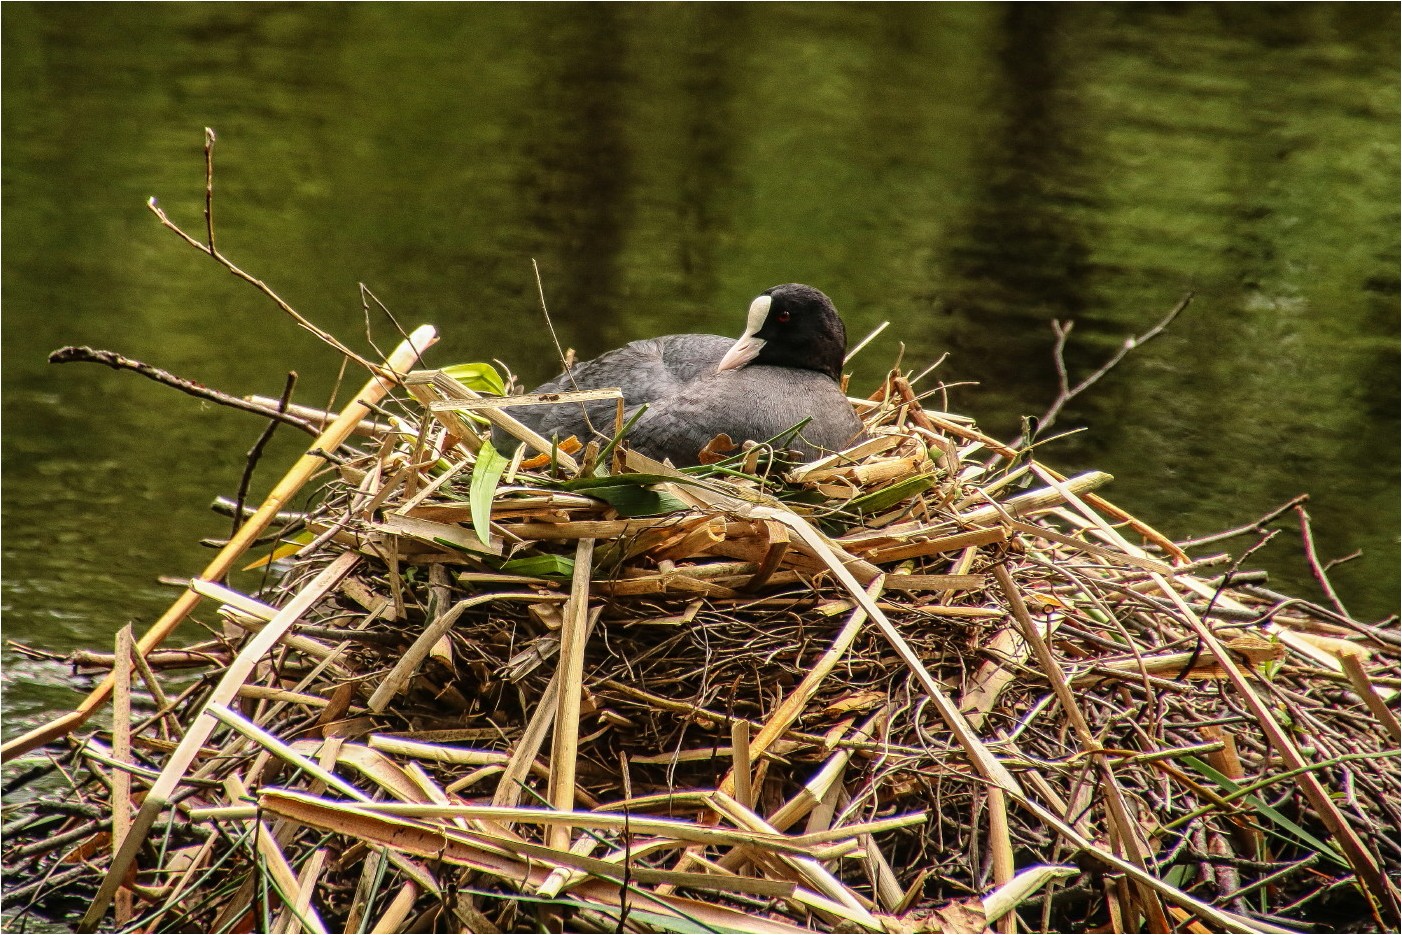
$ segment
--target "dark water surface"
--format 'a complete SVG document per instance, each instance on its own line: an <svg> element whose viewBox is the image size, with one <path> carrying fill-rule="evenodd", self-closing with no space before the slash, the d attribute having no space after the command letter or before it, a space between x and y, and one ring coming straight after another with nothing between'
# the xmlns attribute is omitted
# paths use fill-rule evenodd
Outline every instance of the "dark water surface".
<svg viewBox="0 0 1402 935"><path fill-rule="evenodd" d="M210 556L193 543L228 531L204 506L235 487L260 422L102 367L46 365L47 351L70 342L109 348L232 392L275 394L295 367L302 401L324 401L338 362L256 294L160 228L143 204L150 195L194 232L203 225L202 127L216 127L219 246L320 325L361 343L363 281L409 326L432 321L445 335L430 364L502 357L528 382L553 374L553 352L536 307L534 257L562 340L587 356L633 338L689 329L737 334L749 298L775 282L807 281L831 293L857 338L888 318L894 325L855 362L854 390L872 388L903 342L908 367L950 355L937 375L952 384L950 405L1006 438L1055 396L1050 318L1075 320L1070 365L1084 373L1193 289L1198 299L1166 336L1142 349L1064 415L1063 426L1090 428L1044 453L1064 470L1107 469L1118 477L1107 496L1176 537L1239 525L1306 491L1324 558L1364 553L1333 572L1342 599L1357 616L1374 620L1398 609L1398 9L1395 4L1083 5L144 5L3 5L3 603L5 638L61 650L105 646L126 621L144 630L174 596L155 576L196 574ZM36 666L5 650L5 736L76 700L59 667ZM1256 556L1278 587L1318 597L1292 533ZM287 432L265 457L259 491L280 476L302 442Z"/></svg>

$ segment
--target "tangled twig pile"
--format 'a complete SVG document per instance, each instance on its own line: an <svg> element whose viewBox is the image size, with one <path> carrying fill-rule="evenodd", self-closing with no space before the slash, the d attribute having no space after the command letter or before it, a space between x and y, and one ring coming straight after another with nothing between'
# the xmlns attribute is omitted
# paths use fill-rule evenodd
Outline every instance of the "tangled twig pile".
<svg viewBox="0 0 1402 935"><path fill-rule="evenodd" d="M532 931L544 929L754 932L1033 929L1278 930L1323 905L1386 917L1398 863L1396 757L1397 639L1311 604L1194 573L1223 558L1194 562L1170 541L1090 492L1106 474L1067 478L982 436L969 420L923 410L905 378L894 373L863 407L873 439L844 454L794 469L755 449L682 473L623 449L502 458L481 441L472 417L513 422L441 372L417 372L406 379L414 397L385 406L367 452L343 461L305 525L311 534L275 587L255 596L197 580L194 590L217 603L225 638L191 650L204 676L139 723L71 745L73 785L62 807L35 805L6 837L8 874L20 897L97 892L86 921L94 927L115 898L118 926L141 931ZM111 868L112 837L141 808Z"/></svg>

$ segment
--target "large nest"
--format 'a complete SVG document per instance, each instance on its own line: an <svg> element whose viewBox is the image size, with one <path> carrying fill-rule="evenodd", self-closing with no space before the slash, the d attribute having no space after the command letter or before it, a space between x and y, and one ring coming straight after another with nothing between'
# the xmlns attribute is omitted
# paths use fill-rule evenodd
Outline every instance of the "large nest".
<svg viewBox="0 0 1402 935"><path fill-rule="evenodd" d="M1217 930L1267 931L1331 917L1370 927L1394 918L1399 806L1396 766L1398 636L1262 588L1222 554L1198 559L1091 492L1107 475L1067 477L982 435L970 419L925 410L899 373L860 404L872 439L844 454L796 468L765 448L715 449L707 467L679 472L616 446L501 457L484 444L479 420L513 421L441 372L417 372L404 381L411 391L357 426L371 444L341 457L312 512L292 522L302 537L276 583L251 596L197 580L221 638L149 661L199 671L175 698L148 672L147 716L115 718L115 730L68 743L65 794L26 804L5 838L9 896L60 913L77 896L87 924L145 931L718 931ZM132 667L118 654L117 711L132 703Z"/></svg>

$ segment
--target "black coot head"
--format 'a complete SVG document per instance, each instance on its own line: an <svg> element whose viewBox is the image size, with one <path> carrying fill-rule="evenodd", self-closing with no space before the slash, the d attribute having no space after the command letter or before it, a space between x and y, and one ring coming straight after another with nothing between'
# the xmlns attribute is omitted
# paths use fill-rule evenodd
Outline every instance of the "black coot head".
<svg viewBox="0 0 1402 935"><path fill-rule="evenodd" d="M720 362L717 370L737 369L751 363L815 370L840 381L846 348L845 328L831 300L822 292L810 286L793 283L772 287L757 297L751 305L745 332Z"/></svg>

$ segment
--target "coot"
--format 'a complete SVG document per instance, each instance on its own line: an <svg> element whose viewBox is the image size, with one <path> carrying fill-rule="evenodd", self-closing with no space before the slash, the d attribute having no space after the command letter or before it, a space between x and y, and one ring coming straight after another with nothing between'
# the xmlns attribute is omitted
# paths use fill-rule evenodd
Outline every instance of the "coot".
<svg viewBox="0 0 1402 935"><path fill-rule="evenodd" d="M648 407L627 435L628 443L641 453L682 466L697 464L700 449L722 432L736 442L770 440L809 420L784 446L811 460L849 445L861 435L862 425L839 385L846 346L845 328L830 299L821 291L803 284L785 284L768 289L751 303L745 331L736 342L717 335L681 334L637 341L582 363L531 393L566 392L608 387L622 388L629 417L644 403ZM546 438L576 436L583 442L612 432L614 401L602 401L513 408L510 413ZM516 444L499 430L493 436L499 448Z"/></svg>

